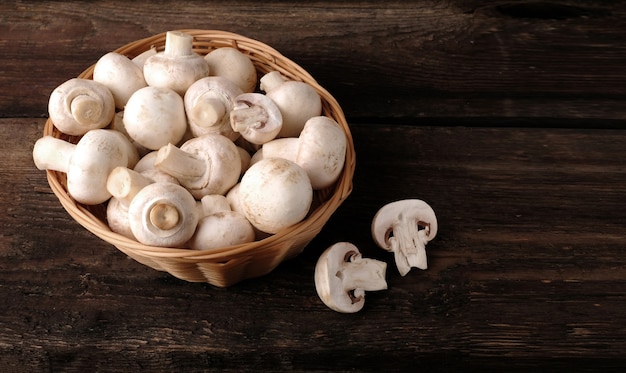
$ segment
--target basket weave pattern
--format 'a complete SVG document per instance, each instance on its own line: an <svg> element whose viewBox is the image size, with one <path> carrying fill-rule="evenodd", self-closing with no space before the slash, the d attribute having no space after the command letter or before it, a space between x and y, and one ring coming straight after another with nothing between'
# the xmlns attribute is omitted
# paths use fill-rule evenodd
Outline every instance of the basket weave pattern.
<svg viewBox="0 0 626 373"><path fill-rule="evenodd" d="M313 205L305 220L266 238L250 243L206 251L148 246L111 231L106 222L106 205L87 206L78 203L68 195L65 173L47 170L47 177L50 187L68 213L83 227L137 261L159 271L165 271L178 278L192 282L206 282L219 287L230 286L246 279L262 276L270 272L284 260L299 254L304 248L321 230L330 217L352 191L352 179L355 167L355 153L352 137L344 115L337 101L307 72L272 48L258 41L237 34L221 31L191 29L182 31L194 36L194 51L203 56L212 50L221 47L234 47L246 54L254 63L259 77L270 71L278 71L289 79L303 81L311 85L318 93L322 100L323 115L333 118L344 129L348 142L345 166L339 179L334 186L315 192ZM164 49L166 33L132 42L114 51L132 58L153 47L159 51ZM48 118L44 127L44 135L49 135L76 143L80 138L60 133ZM94 64L80 74L79 78L92 79Z"/></svg>

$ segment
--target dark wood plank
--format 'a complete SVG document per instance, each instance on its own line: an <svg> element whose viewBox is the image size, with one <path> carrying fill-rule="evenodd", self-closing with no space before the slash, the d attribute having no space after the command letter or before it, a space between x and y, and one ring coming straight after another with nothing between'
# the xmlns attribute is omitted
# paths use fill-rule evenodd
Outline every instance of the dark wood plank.
<svg viewBox="0 0 626 373"><path fill-rule="evenodd" d="M365 124L352 126L358 156L354 192L305 251L266 276L223 289L204 284L188 283L138 264L82 228L67 215L48 188L43 172L35 169L30 158L33 143L40 135L44 120L39 118L1 119L0 143L6 154L0 161L5 187L0 190L0 197L5 213L0 215L0 300L0 371L127 371L134 368L149 371L199 371L207 369L232 371L343 370L457 370L473 366L515 371L543 369L590 371L626 366L626 336L626 271L623 197L626 192L626 168L621 157L626 134L618 130L483 128ZM355 315L340 315L326 308L317 297L312 280L315 261L326 247L337 241L352 241L368 256L388 262L388 291L368 292L365 310ZM431 268L400 277L389 254L373 246L368 227L375 211L387 201L413 197L427 200L436 211L440 225L439 236L427 246Z"/></svg>
<svg viewBox="0 0 626 373"><path fill-rule="evenodd" d="M593 120L584 122L591 126L616 126L626 115L623 99L626 94L626 74L623 68L626 61L626 28L616 26L626 21L626 6L623 2L575 1L544 2L528 1L503 2L491 1L405 1L299 2L295 6L292 2L206 1L169 2L104 0L63 2L53 1L0 3L0 63L3 67L0 77L0 85L11 88L0 91L0 112L4 116L46 116L47 95L61 82L77 75L105 53L134 40L173 29L200 28L233 31L262 41L274 47L307 69L339 100L351 121L366 121L370 118L388 118L411 124L413 118L502 118L503 122L528 118L563 118Z"/></svg>

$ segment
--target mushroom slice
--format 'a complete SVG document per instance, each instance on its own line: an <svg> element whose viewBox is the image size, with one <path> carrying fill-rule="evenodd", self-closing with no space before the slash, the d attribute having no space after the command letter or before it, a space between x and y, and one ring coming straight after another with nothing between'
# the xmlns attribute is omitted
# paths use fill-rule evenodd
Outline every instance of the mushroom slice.
<svg viewBox="0 0 626 373"><path fill-rule="evenodd" d="M387 263L378 260L362 258L361 254L356 246L348 242L340 242L331 246L320 256L315 269L315 283L317 292L320 298L329 308L342 313L354 313L360 311L364 305L365 291L374 291L388 289L385 277Z"/></svg>
<svg viewBox="0 0 626 373"><path fill-rule="evenodd" d="M372 222L372 235L377 245L386 250L394 253L396 265L401 275L405 276L410 270L412 266L423 270L427 269L427 259L425 245L437 235L437 220L433 209L424 201L417 199L408 199L392 202L382 207L376 214Z"/></svg>
<svg viewBox="0 0 626 373"><path fill-rule="evenodd" d="M235 98L233 110L230 113L230 122L234 131L239 133L248 141L257 145L266 143L276 137L282 128L282 116L279 108L270 98L263 94L259 93L245 93Z"/></svg>

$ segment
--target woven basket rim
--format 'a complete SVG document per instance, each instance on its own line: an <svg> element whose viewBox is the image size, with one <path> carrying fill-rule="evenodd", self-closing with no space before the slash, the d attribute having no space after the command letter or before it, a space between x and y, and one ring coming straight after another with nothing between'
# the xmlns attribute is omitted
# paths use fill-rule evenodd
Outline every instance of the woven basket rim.
<svg viewBox="0 0 626 373"><path fill-rule="evenodd" d="M289 78L303 81L311 85L319 94L322 99L324 115L330 115L343 129L347 138L346 161L339 181L327 191L329 197L316 206L303 221L265 238L249 243L204 251L195 250L188 248L178 248L160 247L145 245L110 230L107 224L95 215L89 207L78 203L70 197L63 183L64 173L47 170L48 183L66 211L82 226L100 238L125 252L130 251L140 256L186 260L193 262L197 261L224 262L251 252L262 253L268 245L295 240L294 235L307 230L319 231L338 207L352 192L352 180L355 169L355 151L352 136L343 112L336 100L326 89L319 85L309 73L273 48L259 41L235 33L217 30L182 29L178 30L194 36L194 51L201 53L209 51L211 47L232 46L250 54L256 66L260 58L266 58L265 62ZM132 57L152 47L163 48L166 32L129 43L113 51ZM44 134L58 137L67 136L59 132L48 117L44 127ZM95 63L83 71L77 78L91 79Z"/></svg>

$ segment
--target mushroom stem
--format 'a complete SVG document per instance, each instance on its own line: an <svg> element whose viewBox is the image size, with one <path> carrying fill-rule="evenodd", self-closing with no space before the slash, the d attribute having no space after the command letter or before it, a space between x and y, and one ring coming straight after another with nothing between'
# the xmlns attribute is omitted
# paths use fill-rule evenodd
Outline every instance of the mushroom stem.
<svg viewBox="0 0 626 373"><path fill-rule="evenodd" d="M191 120L201 127L210 127L220 123L221 119L227 113L227 109L224 104L223 100L217 99L213 93L209 92L209 93L201 95L196 101L192 109L189 113Z"/></svg>
<svg viewBox="0 0 626 373"><path fill-rule="evenodd" d="M233 110L230 117L233 128L236 132L243 132L246 128L250 127L256 129L262 128L268 120L269 118L267 111L261 106L255 105L244 108L238 109Z"/></svg>
<svg viewBox="0 0 626 373"><path fill-rule="evenodd" d="M120 166L112 170L107 179L107 189L112 196L119 200L122 205L128 207L133 197L142 189L153 182L153 181L138 172L125 167Z"/></svg>
<svg viewBox="0 0 626 373"><path fill-rule="evenodd" d="M150 221L153 226L161 230L166 231L175 228L178 224L180 220L180 214L177 208L171 204L165 203L157 203L150 209L149 216Z"/></svg>
<svg viewBox="0 0 626 373"><path fill-rule="evenodd" d="M193 40L193 36L179 31L167 31L166 36L164 54L170 56L187 56L192 54Z"/></svg>
<svg viewBox="0 0 626 373"><path fill-rule="evenodd" d="M363 291L375 291L387 289L387 284L385 279L386 263L376 260L364 258L357 252L350 252L346 254L346 263L335 275L342 279L342 283L346 291L353 291L355 298L359 298L363 296Z"/></svg>
<svg viewBox="0 0 626 373"><path fill-rule="evenodd" d="M425 248L428 238L429 227L427 224L423 230L419 230L419 224L416 224L415 220L402 218L393 226L393 236L389 240L399 272L403 276L407 274L412 266L423 270L427 269L427 257Z"/></svg>
<svg viewBox="0 0 626 373"><path fill-rule="evenodd" d="M211 167L207 154L204 159L194 154L184 151L172 144L169 144L159 149L154 164L156 168L176 178L183 184L190 184L196 181L205 181L209 179Z"/></svg>
<svg viewBox="0 0 626 373"><path fill-rule="evenodd" d="M79 125L89 126L99 121L103 111L103 105L102 101L87 94L81 94L72 98L70 105L70 109L73 117Z"/></svg>
<svg viewBox="0 0 626 373"><path fill-rule="evenodd" d="M270 91L282 84L287 80L283 77L280 72L276 71L271 71L263 76L260 80L260 85L261 83L260 89L264 91Z"/></svg>
<svg viewBox="0 0 626 373"><path fill-rule="evenodd" d="M70 160L75 149L76 145L66 141L50 136L44 136L36 141L33 151L33 159L37 168L40 170L51 170L66 173L68 172L69 164Z"/></svg>

